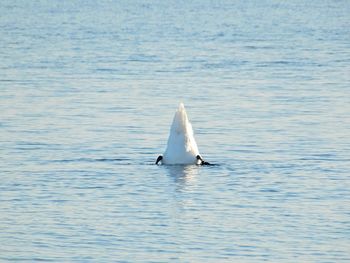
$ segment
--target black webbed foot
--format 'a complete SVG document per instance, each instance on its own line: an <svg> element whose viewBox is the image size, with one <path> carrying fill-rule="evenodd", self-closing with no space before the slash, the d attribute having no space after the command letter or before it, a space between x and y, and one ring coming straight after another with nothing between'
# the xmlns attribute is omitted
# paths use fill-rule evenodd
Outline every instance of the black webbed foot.
<svg viewBox="0 0 350 263"><path fill-rule="evenodd" d="M201 156L199 154L198 156L197 154L196 159L200 161L200 165L210 165L210 163L203 160Z"/></svg>
<svg viewBox="0 0 350 263"><path fill-rule="evenodd" d="M158 157L155 164L158 164L163 158L164 157L160 155L159 157L158 155Z"/></svg>

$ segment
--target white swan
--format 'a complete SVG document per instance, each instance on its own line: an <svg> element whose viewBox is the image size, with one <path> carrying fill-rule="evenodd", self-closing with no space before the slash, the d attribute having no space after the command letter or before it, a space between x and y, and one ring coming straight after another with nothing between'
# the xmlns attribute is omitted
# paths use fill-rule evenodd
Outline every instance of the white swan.
<svg viewBox="0 0 350 263"><path fill-rule="evenodd" d="M157 164L160 162L164 164L209 164L202 159L199 153L198 147L194 137L192 126L188 119L185 108L183 103L180 103L179 107L175 114L171 127L166 149L163 155L158 157L156 163Z"/></svg>

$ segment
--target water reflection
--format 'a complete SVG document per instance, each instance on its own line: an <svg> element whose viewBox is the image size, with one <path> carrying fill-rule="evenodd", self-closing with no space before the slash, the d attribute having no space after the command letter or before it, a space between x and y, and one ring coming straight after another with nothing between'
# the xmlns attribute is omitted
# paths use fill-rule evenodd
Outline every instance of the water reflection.
<svg viewBox="0 0 350 263"><path fill-rule="evenodd" d="M184 190L190 186L195 184L199 170L199 167L195 165L166 165L168 166L164 166L169 176L173 179L176 184L176 189L180 191Z"/></svg>

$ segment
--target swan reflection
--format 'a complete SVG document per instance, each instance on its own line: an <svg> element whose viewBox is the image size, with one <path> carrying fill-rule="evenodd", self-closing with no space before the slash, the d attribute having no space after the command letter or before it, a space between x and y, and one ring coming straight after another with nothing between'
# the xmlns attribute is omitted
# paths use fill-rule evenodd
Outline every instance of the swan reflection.
<svg viewBox="0 0 350 263"><path fill-rule="evenodd" d="M177 185L177 190L182 190L191 185L194 185L197 179L197 176L199 172L199 167L195 165L166 165L168 166L164 166L166 170L168 173L169 177L171 177Z"/></svg>

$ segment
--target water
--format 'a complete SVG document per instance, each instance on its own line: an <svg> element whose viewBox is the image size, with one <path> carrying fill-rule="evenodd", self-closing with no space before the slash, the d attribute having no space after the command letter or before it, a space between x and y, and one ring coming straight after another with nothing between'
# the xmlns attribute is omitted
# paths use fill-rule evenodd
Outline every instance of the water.
<svg viewBox="0 0 350 263"><path fill-rule="evenodd" d="M172 1L28 1L5 1L0 3L0 221L0 261L115 262L350 262L350 58L350 1ZM154 161L165 149L173 114L182 100L185 104L201 154L207 160L218 165L209 167L183 166L154 166Z"/></svg>

